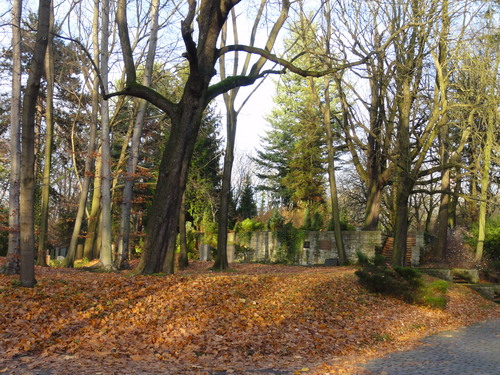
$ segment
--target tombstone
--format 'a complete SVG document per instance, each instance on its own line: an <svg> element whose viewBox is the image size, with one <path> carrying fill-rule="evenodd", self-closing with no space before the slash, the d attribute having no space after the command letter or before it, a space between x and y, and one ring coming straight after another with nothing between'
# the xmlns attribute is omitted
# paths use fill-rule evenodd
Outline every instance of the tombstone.
<svg viewBox="0 0 500 375"><path fill-rule="evenodd" d="M334 258L326 258L324 264L326 266L338 266L338 259Z"/></svg>

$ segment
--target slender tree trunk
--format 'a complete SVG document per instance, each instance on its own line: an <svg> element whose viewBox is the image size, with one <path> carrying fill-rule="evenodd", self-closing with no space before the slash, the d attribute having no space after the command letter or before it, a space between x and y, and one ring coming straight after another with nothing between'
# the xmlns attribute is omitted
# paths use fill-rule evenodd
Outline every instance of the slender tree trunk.
<svg viewBox="0 0 500 375"><path fill-rule="evenodd" d="M338 197L335 170L335 149L333 145L333 135L331 127L331 117L330 113L331 109L331 103L329 90L329 77L324 77L324 85L323 124L326 134L328 157L328 171L331 203L332 209L331 213L334 227L334 234L339 258L339 262L342 266L347 263L347 256L345 250L341 227Z"/></svg>
<svg viewBox="0 0 500 375"><path fill-rule="evenodd" d="M90 260L96 258L95 254L97 246L96 241L98 224L100 215L101 167L100 146L95 146L96 138L94 144L94 149L98 149L97 153L94 152L90 155L95 166L91 208L91 212L87 219L87 233L84 245L84 257ZM92 35L94 50L94 60L99 66L100 60L99 33L99 26L100 0L94 0L94 5L92 29ZM92 108L91 117L92 127L94 127L96 132L95 137L97 137L97 133L98 115L100 111L99 84L98 73L94 73L92 96ZM89 172L89 185L91 176Z"/></svg>
<svg viewBox="0 0 500 375"><path fill-rule="evenodd" d="M35 159L34 149L35 143L34 135L35 121L36 105L39 93L40 83L43 71L45 55L49 37L50 9L51 0L40 0L38 14L38 28L34 52L30 66L30 70L23 102L22 121L22 143L21 176L20 215L21 247L21 262L20 273L22 286L27 287L32 287L36 284L34 268L35 249L34 220L34 199L35 177L34 173Z"/></svg>
<svg viewBox="0 0 500 375"><path fill-rule="evenodd" d="M234 150L237 125L237 117L239 112L253 93L250 94L243 103L239 110L235 110L235 102L239 89L235 88L228 93L224 93L224 98L227 115L227 129L226 150L224 158L224 164L218 221L218 234L217 253L215 261L214 268L223 270L229 268L227 257L227 235L228 217L230 201L232 168L234 160ZM275 43L277 36L287 17L290 4L287 2L283 2L279 19L273 26L266 43L266 49L271 50ZM266 1L262 0L255 19L250 37L250 46L254 46L259 23L266 5ZM238 44L238 31L236 16L233 9L231 15L232 19L233 35L234 43ZM255 75L261 70L267 60L261 57L252 67L252 71ZM225 65L225 58L221 55L220 62L220 71L222 79L226 78ZM245 75L250 65L250 53L243 64L241 71L241 75ZM233 66L233 75L237 75L239 58L238 54L236 53ZM222 30L222 46L226 46L226 39L227 23Z"/></svg>
<svg viewBox="0 0 500 375"><path fill-rule="evenodd" d="M50 178L53 144L54 122L53 116L54 80L54 57L53 34L50 34L45 59L45 74L47 82L46 105L45 113L46 133L42 183L41 202L41 213L40 232L38 242L38 248L37 265L43 266L47 266L46 259L46 254L48 230L49 204L50 196L49 192L50 188ZM53 9L53 5L51 2L50 13L50 31L53 27L54 19Z"/></svg>
<svg viewBox="0 0 500 375"><path fill-rule="evenodd" d="M20 270L20 224L19 219L20 205L19 198L20 194L21 164L21 147L20 142L21 120L21 31L20 25L22 10L22 0L14 0L13 4L12 13L12 91L10 120L11 124L10 135L10 152L11 164L9 198L9 228L8 243L7 260L1 272L8 274L18 274Z"/></svg>
<svg viewBox="0 0 500 375"><path fill-rule="evenodd" d="M187 241L186 224L185 198L185 194L183 194L181 204L179 220L179 234L180 252L178 262L179 269L184 269L189 266Z"/></svg>
<svg viewBox="0 0 500 375"><path fill-rule="evenodd" d="M218 219L218 232L217 253L215 261L214 268L222 270L229 268L227 256L227 237L228 217L231 189L231 181L232 169L234 158L234 150L237 120L237 114L234 108L234 96L231 99L226 99L226 125L227 129L226 148L224 158L224 165L220 198L220 203Z"/></svg>
<svg viewBox="0 0 500 375"><path fill-rule="evenodd" d="M479 216L478 239L475 258L477 262L481 261L483 256L485 236L487 208L488 204L487 200L488 196L488 189L490 177L491 161L491 156L493 147L496 124L494 120L495 117L493 112L498 109L489 110L486 127L486 141L484 147L483 161L481 173L481 187L479 209Z"/></svg>
<svg viewBox="0 0 500 375"><path fill-rule="evenodd" d="M448 37L450 25L450 20L448 10L448 0L444 0L442 14L442 27L439 39L437 66L439 74L436 75L436 89L439 93L439 101L442 106L446 106L447 100L447 82L448 70L447 66L448 60ZM441 260L446 257L448 238L448 227L450 199L450 168L446 167L441 171L441 197L438 218L438 234L436 247L434 253L436 260ZM448 162L450 158L448 136L448 119L447 114L445 111L441 120L440 139L440 149L441 163L445 166Z"/></svg>
<svg viewBox="0 0 500 375"><path fill-rule="evenodd" d="M73 267L77 249L80 234L87 206L88 197L92 178L92 172L95 159L97 128L99 106L98 79L96 72L93 80L91 121L89 135L89 141L85 163L83 181L81 188L79 203L69 247L64 263L64 267ZM98 35L99 23L99 0L94 0L94 7L92 29L92 33L94 52L94 61L99 62L99 39ZM92 235L95 231L97 219L92 222L89 216L89 221L87 225L87 237L89 240L89 246L86 238L85 243L83 257L87 259L93 259L91 242L92 243ZM97 172L98 167L100 171L100 164L96 169L96 175L95 182L100 178L100 173ZM96 207L93 204L92 209L95 218L95 211ZM99 180L98 189L100 189L100 180ZM99 193L96 197L100 197Z"/></svg>
<svg viewBox="0 0 500 375"><path fill-rule="evenodd" d="M434 256L437 261L442 260L446 255L447 244L448 234L449 214L450 204L450 169L446 168L442 173L441 178L441 190L442 190L439 208L438 219L438 232L435 251L434 252ZM441 162L447 162L447 157L445 154ZM447 150L443 152L447 155Z"/></svg>
<svg viewBox="0 0 500 375"><path fill-rule="evenodd" d="M116 265L119 269L126 267L129 251L130 221L133 193L133 189L135 181L135 174L138 161L140 141L142 133L142 129L147 107L147 100L139 99L139 107L135 123L130 150L130 155L127 167L127 171L123 193L120 227L120 239L118 245L118 251ZM154 0L151 5L151 17L152 21L148 52L146 60L143 84L148 87L151 83L158 36L158 24L159 0Z"/></svg>
<svg viewBox="0 0 500 375"><path fill-rule="evenodd" d="M102 240L100 256L100 266L106 269L110 269L114 268L112 253L112 229L111 206L111 169L110 146L110 132L109 109L109 103L104 98L101 102L101 129L102 145L101 168L102 177L101 188L101 201L102 205L101 218ZM108 74L109 48L109 19L110 5L109 0L103 0L101 4L102 5L101 22L101 67L100 65L102 79L104 83L104 90L107 90Z"/></svg>

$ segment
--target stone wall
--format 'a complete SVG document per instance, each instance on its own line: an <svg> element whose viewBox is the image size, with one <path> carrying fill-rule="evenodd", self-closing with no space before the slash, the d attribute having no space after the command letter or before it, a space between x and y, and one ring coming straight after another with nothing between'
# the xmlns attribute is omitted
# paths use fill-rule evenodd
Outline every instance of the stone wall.
<svg viewBox="0 0 500 375"><path fill-rule="evenodd" d="M267 261L272 262L277 260L280 245L275 232L263 231L253 233L248 245L243 247L238 245L239 243L237 236L233 233L228 233L228 245L227 250L229 262L246 262ZM335 244L335 237L333 231L322 231L320 232L308 231L305 234L299 259L297 264L304 265L315 265L332 264L337 262L339 257ZM375 249L382 247L382 234L378 231L344 231L342 233L346 254L349 261L353 263L357 261L356 253L360 251L370 257L375 256ZM200 249L200 260L209 260L210 252L208 246L202 245Z"/></svg>

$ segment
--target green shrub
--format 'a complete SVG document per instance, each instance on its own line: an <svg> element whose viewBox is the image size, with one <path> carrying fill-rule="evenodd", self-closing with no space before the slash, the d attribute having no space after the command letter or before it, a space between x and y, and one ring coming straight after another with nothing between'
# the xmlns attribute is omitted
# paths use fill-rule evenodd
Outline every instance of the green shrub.
<svg viewBox="0 0 500 375"><path fill-rule="evenodd" d="M280 242L280 246L277 253L276 259L278 263L294 264L298 262L298 258L301 252L306 232L303 230L296 229L291 222L285 224L279 229L275 232L278 240Z"/></svg>
<svg viewBox="0 0 500 375"><path fill-rule="evenodd" d="M437 280L425 286L422 294L421 303L430 307L442 309L446 307L448 299L446 295L448 288L448 282L441 280Z"/></svg>
<svg viewBox="0 0 500 375"><path fill-rule="evenodd" d="M390 295L403 300L409 303L424 305L435 308L444 308L447 302L446 293L448 286L446 282L441 280L428 284L425 283L419 270L407 267L389 267L380 262L380 258L376 259L369 259L363 254L358 254L358 261L361 267L355 273L359 279L360 283L369 291L386 295Z"/></svg>
<svg viewBox="0 0 500 375"><path fill-rule="evenodd" d="M284 218L281 214L278 209L274 209L273 213L268 222L268 227L271 231L275 231L278 230L283 227L283 226L285 222Z"/></svg>
<svg viewBox="0 0 500 375"><path fill-rule="evenodd" d="M496 216L488 219L486 223L485 232L484 249L484 253L487 259L493 262L500 261L500 215ZM478 232L478 227L477 222L471 229L472 236L467 241L471 246L475 248L477 244Z"/></svg>

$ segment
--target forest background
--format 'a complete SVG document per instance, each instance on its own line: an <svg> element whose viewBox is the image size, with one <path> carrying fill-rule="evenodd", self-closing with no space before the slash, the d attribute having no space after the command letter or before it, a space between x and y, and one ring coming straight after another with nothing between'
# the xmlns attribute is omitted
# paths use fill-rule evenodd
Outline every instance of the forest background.
<svg viewBox="0 0 500 375"><path fill-rule="evenodd" d="M181 269L196 252L196 233L203 232L216 250L215 268L228 268L226 253L227 230L245 231L268 229L291 233L293 228L335 231L340 260L344 262L341 233L345 229L381 230L395 237L394 265L404 263L408 231L421 230L428 234L429 260L439 263L456 259L498 271L500 232L498 205L499 157L499 30L498 1L468 1L426 0L293 2L211 1L96 1L23 3L16 0L2 14L2 84L0 198L2 224L1 251L7 258L4 272L20 272L23 285L34 286L33 261L44 266L48 249L68 248L63 266L73 267L78 254L107 269L126 268L131 255L141 257L136 273L174 272L175 260ZM248 109L247 96L263 80L268 75L277 82L273 109L266 117L268 129L254 158L242 158L233 169L238 114ZM450 242L450 232L460 240Z"/></svg>

